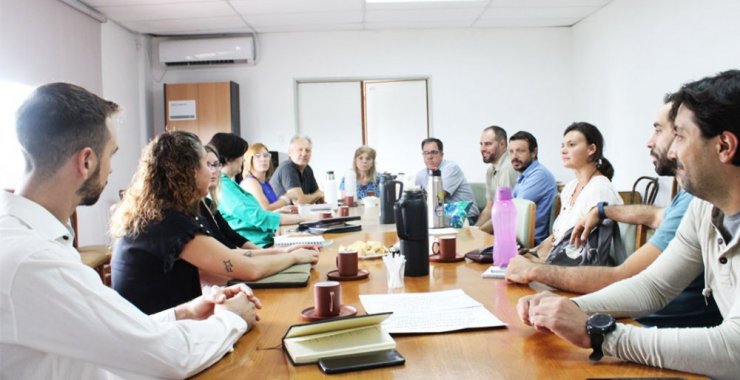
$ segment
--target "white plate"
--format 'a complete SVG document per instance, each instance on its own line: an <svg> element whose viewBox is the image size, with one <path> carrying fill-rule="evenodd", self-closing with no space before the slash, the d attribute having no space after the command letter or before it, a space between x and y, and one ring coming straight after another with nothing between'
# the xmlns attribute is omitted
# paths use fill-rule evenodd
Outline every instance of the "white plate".
<svg viewBox="0 0 740 380"><path fill-rule="evenodd" d="M379 253L367 255L358 255L358 258L362 260L373 259L379 258L389 253L387 252L383 253Z"/></svg>

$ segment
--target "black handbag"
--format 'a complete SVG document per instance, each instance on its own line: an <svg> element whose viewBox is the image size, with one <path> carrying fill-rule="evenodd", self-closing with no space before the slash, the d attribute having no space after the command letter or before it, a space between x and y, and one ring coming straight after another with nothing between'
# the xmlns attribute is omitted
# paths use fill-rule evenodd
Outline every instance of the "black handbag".
<svg viewBox="0 0 740 380"><path fill-rule="evenodd" d="M593 229L590 233L584 245L579 248L569 245L569 237L572 235L573 228L565 232L565 236L551 251L546 260L547 264L566 266L615 266L619 265L626 260L627 256L621 237L618 223L606 218L602 223Z"/></svg>

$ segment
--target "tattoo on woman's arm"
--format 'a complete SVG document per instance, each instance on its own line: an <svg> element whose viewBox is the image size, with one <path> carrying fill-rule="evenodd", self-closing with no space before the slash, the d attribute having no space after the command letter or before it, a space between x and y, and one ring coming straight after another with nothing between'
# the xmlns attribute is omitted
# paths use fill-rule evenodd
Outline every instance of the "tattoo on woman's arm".
<svg viewBox="0 0 740 380"><path fill-rule="evenodd" d="M228 260L224 260L223 262L225 266L225 271L231 273L229 272L233 272L233 264L232 264L230 259Z"/></svg>
<svg viewBox="0 0 740 380"><path fill-rule="evenodd" d="M253 255L252 251L248 251L250 250L243 252L243 256L248 257L252 257Z"/></svg>

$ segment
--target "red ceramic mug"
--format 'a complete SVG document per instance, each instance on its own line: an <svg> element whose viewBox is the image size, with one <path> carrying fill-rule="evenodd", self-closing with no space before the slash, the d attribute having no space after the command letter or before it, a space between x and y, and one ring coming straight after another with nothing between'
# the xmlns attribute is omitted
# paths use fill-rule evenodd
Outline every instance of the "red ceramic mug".
<svg viewBox="0 0 740 380"><path fill-rule="evenodd" d="M358 272L358 251L341 251L337 253L336 263L339 275L345 277L356 276Z"/></svg>
<svg viewBox="0 0 740 380"><path fill-rule="evenodd" d="M434 254L438 254L440 259L446 260L455 258L457 253L456 250L456 237L439 237L438 240L433 243L432 247L432 251Z"/></svg>
<svg viewBox="0 0 740 380"><path fill-rule="evenodd" d="M341 304L341 287L339 282L335 281L322 281L324 282L319 282L314 285L314 300L315 314L321 317L331 317L339 315Z"/></svg>

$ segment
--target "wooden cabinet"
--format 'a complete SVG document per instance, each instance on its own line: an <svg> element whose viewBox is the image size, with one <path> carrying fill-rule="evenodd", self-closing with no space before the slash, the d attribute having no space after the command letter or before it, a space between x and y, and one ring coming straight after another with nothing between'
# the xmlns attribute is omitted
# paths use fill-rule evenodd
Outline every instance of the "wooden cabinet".
<svg viewBox="0 0 740 380"><path fill-rule="evenodd" d="M218 132L225 132L240 135L239 85L234 82L217 82L211 83L164 84L165 104L165 131L183 130L196 133L204 144L208 143L213 135Z"/></svg>

